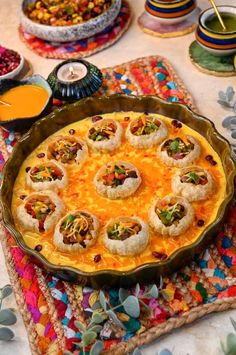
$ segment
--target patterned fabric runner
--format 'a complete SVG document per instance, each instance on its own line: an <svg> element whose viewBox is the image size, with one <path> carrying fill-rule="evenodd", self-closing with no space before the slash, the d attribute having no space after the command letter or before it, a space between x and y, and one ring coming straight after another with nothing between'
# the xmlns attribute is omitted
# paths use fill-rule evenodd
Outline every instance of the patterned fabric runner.
<svg viewBox="0 0 236 355"><path fill-rule="evenodd" d="M125 330L120 328L107 318L100 333L100 339L104 341L105 353L126 354L136 347L150 342L159 336L194 320L213 311L220 311L231 308L236 308L236 258L235 238L236 224L236 209L232 204L225 230L219 232L215 239L215 244L199 256L190 264L164 280L163 288L158 299L152 298L142 298L143 302L152 309L150 313L141 308L140 316L136 318L128 316L123 308L119 309L118 316L125 326ZM75 285L63 282L32 264L29 257L23 253L19 247L15 245L13 238L1 226L1 239L8 269L18 305L25 322L31 348L33 354L54 355L61 354L66 350L79 354L77 343L81 341L82 334L75 325L75 321L79 320L86 328L93 312L93 307L98 300L99 291L80 285ZM158 95L168 101L173 102L181 102L193 107L193 102L182 83L176 75L168 61L161 57L147 57L111 68L103 69L104 81L99 94L112 94L117 92L131 94L147 94ZM17 139L17 135L13 132L8 132L1 129L0 162L1 170L7 157L11 154L12 148ZM118 301L118 289L109 289L106 295L114 307ZM89 354L89 346L86 349Z"/></svg>

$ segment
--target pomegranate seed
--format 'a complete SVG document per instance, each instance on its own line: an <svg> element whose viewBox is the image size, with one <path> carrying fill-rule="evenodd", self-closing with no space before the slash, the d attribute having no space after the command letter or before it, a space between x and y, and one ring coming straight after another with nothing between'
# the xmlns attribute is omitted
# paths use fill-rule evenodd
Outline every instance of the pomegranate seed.
<svg viewBox="0 0 236 355"><path fill-rule="evenodd" d="M172 120L171 124L175 127L177 127L178 123L178 121L176 120Z"/></svg>
<svg viewBox="0 0 236 355"><path fill-rule="evenodd" d="M167 256L165 253L153 251L152 254L155 258L162 260L164 260L168 257Z"/></svg>
<svg viewBox="0 0 236 355"><path fill-rule="evenodd" d="M94 123L102 119L102 116L93 116L92 119L93 124Z"/></svg>
<svg viewBox="0 0 236 355"><path fill-rule="evenodd" d="M217 163L215 160L211 160L210 163L213 167L214 166L218 164Z"/></svg>
<svg viewBox="0 0 236 355"><path fill-rule="evenodd" d="M101 260L101 256L102 255L98 254L94 257L94 262L96 262L96 263L100 261Z"/></svg>
<svg viewBox="0 0 236 355"><path fill-rule="evenodd" d="M19 66L21 59L20 55L16 52L12 50L8 49L5 48L0 46L0 76L4 75L14 70Z"/></svg>
<svg viewBox="0 0 236 355"><path fill-rule="evenodd" d="M39 158L41 158L45 157L45 153L41 153L37 154L38 159Z"/></svg>
<svg viewBox="0 0 236 355"><path fill-rule="evenodd" d="M36 245L34 249L38 252L40 252L42 249L42 245L38 244L40 245Z"/></svg>
<svg viewBox="0 0 236 355"><path fill-rule="evenodd" d="M205 160L209 161L213 160L213 159L212 155L207 155L205 158Z"/></svg>
<svg viewBox="0 0 236 355"><path fill-rule="evenodd" d="M197 225L200 227L202 227L204 224L205 223L204 220L201 219L197 221Z"/></svg>

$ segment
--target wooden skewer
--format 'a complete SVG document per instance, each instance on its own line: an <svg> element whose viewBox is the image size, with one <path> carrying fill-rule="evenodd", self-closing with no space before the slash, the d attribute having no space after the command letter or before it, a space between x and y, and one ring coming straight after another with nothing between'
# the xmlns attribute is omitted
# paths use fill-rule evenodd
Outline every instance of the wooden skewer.
<svg viewBox="0 0 236 355"><path fill-rule="evenodd" d="M214 0L208 0L210 1L215 12L221 25L223 29L223 31L226 31L226 27L219 12L215 3Z"/></svg>
<svg viewBox="0 0 236 355"><path fill-rule="evenodd" d="M4 101L0 100L0 104L7 105L5 106L10 106L12 105Z"/></svg>

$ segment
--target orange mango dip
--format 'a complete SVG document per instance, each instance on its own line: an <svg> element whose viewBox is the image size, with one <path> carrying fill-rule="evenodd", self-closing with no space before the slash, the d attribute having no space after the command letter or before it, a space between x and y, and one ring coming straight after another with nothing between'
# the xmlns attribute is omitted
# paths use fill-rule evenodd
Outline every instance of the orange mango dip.
<svg viewBox="0 0 236 355"><path fill-rule="evenodd" d="M48 99L48 94L46 90L39 86L27 84L28 85L21 85L13 88L6 92L2 95L0 95L0 121L8 120L12 120L18 118L28 118L36 116L41 113ZM7 104L2 104L1 101L5 103Z"/></svg>
<svg viewBox="0 0 236 355"><path fill-rule="evenodd" d="M25 184L26 174L25 169L44 161L47 157L38 159L37 154L46 152L48 142L53 136L62 135L69 135L69 129L75 129L74 136L85 138L86 133L93 123L90 118L69 125L56 133L40 144L27 158L21 168L15 183L12 204L12 210L17 229L21 232L26 244L33 249L40 243L43 247L41 253L47 260L56 265L71 266L86 272L91 272L104 269L118 270L123 271L131 270L142 264L159 261L152 255L154 251L164 253L169 256L180 248L190 245L197 240L207 226L214 221L220 206L225 196L226 180L221 161L218 155L208 143L206 139L197 132L184 125L179 129L174 127L171 123L171 119L158 115L151 115L164 120L169 132L168 138L178 137L185 139L185 135L191 135L196 138L201 146L201 156L195 165L208 169L215 181L214 191L209 200L191 203L195 212L195 220L190 228L183 234L176 237L163 236L156 233L150 228L150 241L148 247L139 255L132 257L123 257L112 254L106 249L102 242L103 229L108 219L120 216L138 216L147 222L148 211L154 199L171 193L171 179L177 168L165 166L156 155L157 147L141 150L136 149L129 145L123 135L123 144L118 150L112 153L102 154L90 151L88 160L80 167L74 165L68 167L69 182L66 188L58 192L66 207L65 215L69 210L84 209L96 215L100 222L100 232L95 244L83 253L67 253L58 251L53 243L53 232L39 234L23 230L16 218L16 207L22 203L20 195L27 195L32 192ZM110 200L102 197L96 193L93 183L93 179L98 169L108 162L118 160L126 161L133 164L139 169L142 179L141 185L134 195L123 200ZM129 122L123 119L128 116L132 120L141 114L130 112L116 113L103 115L104 118L113 118L120 121L125 131ZM209 153L217 163L214 167L205 158ZM97 254L101 254L101 260L96 263L93 259ZM200 219L204 220L204 226L200 227L196 223Z"/></svg>

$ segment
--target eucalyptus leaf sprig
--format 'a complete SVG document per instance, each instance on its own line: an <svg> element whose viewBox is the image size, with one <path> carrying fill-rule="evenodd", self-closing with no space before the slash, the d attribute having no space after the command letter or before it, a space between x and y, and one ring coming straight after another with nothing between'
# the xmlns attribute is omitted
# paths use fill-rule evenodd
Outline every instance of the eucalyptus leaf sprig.
<svg viewBox="0 0 236 355"><path fill-rule="evenodd" d="M219 94L219 98L218 103L222 106L233 111L233 115L228 116L224 118L222 122L222 126L228 130L231 131L231 136L232 138L236 138L236 101L235 92L233 88L231 87L227 87L226 92L222 91L219 91L218 96Z"/></svg>
<svg viewBox="0 0 236 355"><path fill-rule="evenodd" d="M221 347L225 355L235 355L236 353L236 323L231 317L230 319L234 329L235 333L231 333L227 335L226 341L225 345L222 341L221 343Z"/></svg>
<svg viewBox="0 0 236 355"><path fill-rule="evenodd" d="M173 355L171 351L167 349L164 349L159 352L161 353L156 352L158 353L152 354L155 355ZM132 355L143 355L142 351L139 349L141 348L137 348L133 351Z"/></svg>
<svg viewBox="0 0 236 355"><path fill-rule="evenodd" d="M125 326L119 318L115 311L123 307L124 311L131 317L138 318L140 314L140 305L144 306L149 312L151 311L150 307L143 301L144 299L159 298L159 290L161 290L163 286L163 281L161 276L160 280L159 287L154 284L147 287L142 292L138 283L134 290L134 294L131 294L127 289L121 288L119 290L119 302L117 306L112 307L103 290L100 290L99 294L99 298L97 302L96 301L92 307L94 312L87 327L81 322L75 321L75 325L81 333L81 341L74 343L79 349L79 354L99 355L102 352L104 345L101 340L96 340L103 327L102 324L109 318L119 327L125 330ZM65 351L63 355L74 355L69 351ZM86 348L92 345L89 353ZM99 309L99 312L95 311Z"/></svg>
<svg viewBox="0 0 236 355"><path fill-rule="evenodd" d="M140 314L140 305L144 306L149 312L151 311L150 307L142 300L146 299L157 298L159 297L159 290L162 289L163 283L162 278L160 278L160 284L158 288L155 284L149 286L144 292L141 292L140 286L138 283L136 286L133 295L127 289L121 288L119 290L119 303L114 307L112 307L106 297L104 292L101 289L99 295L99 300L100 306L98 303L95 307L102 308L105 314L118 326L123 329L125 329L125 325L120 321L118 317L114 311L120 309L122 306L127 315L134 318L138 318Z"/></svg>
<svg viewBox="0 0 236 355"><path fill-rule="evenodd" d="M13 309L9 308L1 309L3 300L9 296L12 292L12 287L9 285L7 285L2 288L0 288L0 335L0 341L9 341L14 338L14 332L9 328L5 326L8 326L13 325L16 323L17 319Z"/></svg>
<svg viewBox="0 0 236 355"><path fill-rule="evenodd" d="M101 324L105 320L103 315L98 313L94 313L87 327L81 322L76 320L74 323L76 327L77 327L81 334L81 342L75 342L74 344L78 347L79 347L82 352L83 355L87 354L86 349L86 347L90 346L93 342L94 343L92 347L89 352L90 355L99 355L103 349L103 342L98 340L95 342L96 338L97 340L98 335L102 329L103 328ZM68 351L67 351L63 354L66 355L72 355L74 354Z"/></svg>

